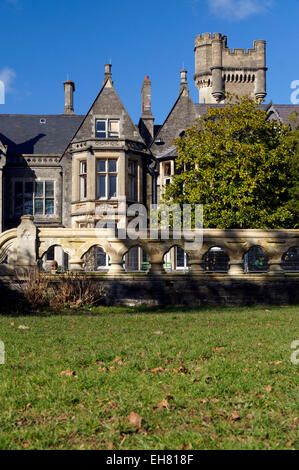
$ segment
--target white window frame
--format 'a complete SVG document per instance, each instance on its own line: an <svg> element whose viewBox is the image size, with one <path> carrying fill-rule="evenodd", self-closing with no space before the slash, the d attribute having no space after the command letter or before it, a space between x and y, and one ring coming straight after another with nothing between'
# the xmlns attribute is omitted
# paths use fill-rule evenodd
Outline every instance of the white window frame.
<svg viewBox="0 0 299 470"><path fill-rule="evenodd" d="M79 200L81 201L85 201L87 198L87 160L80 160L79 163ZM84 182L85 180L85 187L83 188L82 186L82 182ZM83 164L85 164L85 173L83 170ZM86 195L82 195L82 192L86 193L84 194ZM82 191L82 189L85 189L85 191Z"/></svg>
<svg viewBox="0 0 299 470"><path fill-rule="evenodd" d="M98 138L119 138L120 136L120 120L115 118L96 118L95 121L95 137ZM97 123L98 121L105 122L105 131L101 131L101 132L105 132L105 136L100 137L98 136L97 135ZM116 132L115 131L111 131L111 127L110 127L112 122L117 122L118 124L118 130L117 135L111 135L112 133L116 134Z"/></svg>
<svg viewBox="0 0 299 470"><path fill-rule="evenodd" d="M118 159L116 158L104 157L100 158L96 158L96 190L97 200L116 200L118 196ZM109 197L109 176L116 176L116 195L111 197ZM98 196L99 190L98 177L100 176L105 176L105 196ZM116 163L116 172L113 172L109 171L109 161L115 161ZM98 162L101 161L105 161L105 171L98 171Z"/></svg>

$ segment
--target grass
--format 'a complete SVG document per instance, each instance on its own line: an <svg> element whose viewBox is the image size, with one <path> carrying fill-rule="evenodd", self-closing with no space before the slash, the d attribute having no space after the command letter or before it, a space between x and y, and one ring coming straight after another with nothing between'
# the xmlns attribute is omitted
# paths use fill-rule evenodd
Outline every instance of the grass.
<svg viewBox="0 0 299 470"><path fill-rule="evenodd" d="M298 307L272 307L189 309L185 308L151 309L114 308L86 309L76 313L63 312L59 315L13 316L0 316L0 339L5 343L6 363L0 366L0 449L246 449L299 449L298 428L298 366L291 363L291 342L299 338ZM19 329L20 324L30 329Z"/></svg>

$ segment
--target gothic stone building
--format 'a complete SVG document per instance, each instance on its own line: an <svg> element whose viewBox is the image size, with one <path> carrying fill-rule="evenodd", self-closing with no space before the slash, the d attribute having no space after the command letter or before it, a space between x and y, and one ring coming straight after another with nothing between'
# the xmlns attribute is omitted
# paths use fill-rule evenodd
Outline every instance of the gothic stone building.
<svg viewBox="0 0 299 470"><path fill-rule="evenodd" d="M181 70L179 95L163 124L155 125L151 107L151 82L147 76L144 80L141 93L142 113L138 124L134 124L116 91L112 80L111 65L106 65L103 85L86 115L76 115L73 106L74 82L68 81L64 82L65 96L65 108L61 115L0 115L0 232L18 226L22 214L33 214L35 223L39 227L95 227L104 211L112 207L116 208L121 198L125 198L127 205L137 202L147 205L158 202L161 193L175 171L176 148L173 144L174 140L199 117L206 113L208 106L224 106L226 91L242 95L248 94L263 99L266 95L266 42L259 40L254 42L254 48L247 51L243 49L230 50L227 46L227 37L220 34L205 33L195 39L195 84L199 91L199 103L194 103L189 94L186 70ZM299 106L277 104L262 105L271 119L278 119L288 123L290 114ZM99 250L84 261L89 269L106 268L109 262L106 255ZM64 254L53 248L47 255L45 261L56 259L61 266L67 263ZM126 259L127 266L137 267L147 260L138 252ZM182 253L177 253L177 267L186 268Z"/></svg>

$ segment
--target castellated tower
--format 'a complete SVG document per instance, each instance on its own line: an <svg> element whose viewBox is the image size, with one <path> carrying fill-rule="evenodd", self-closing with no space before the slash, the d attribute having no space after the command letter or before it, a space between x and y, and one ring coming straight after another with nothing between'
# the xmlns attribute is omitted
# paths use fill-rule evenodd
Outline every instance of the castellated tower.
<svg viewBox="0 0 299 470"><path fill-rule="evenodd" d="M232 51L227 46L227 37L219 33L205 33L196 37L195 44L195 73L194 80L200 96L199 103L225 103L225 93L227 92L236 94L242 96L249 94L253 97L260 99L266 98L266 43L263 39L254 41L254 48L247 51L244 49L235 49Z"/></svg>

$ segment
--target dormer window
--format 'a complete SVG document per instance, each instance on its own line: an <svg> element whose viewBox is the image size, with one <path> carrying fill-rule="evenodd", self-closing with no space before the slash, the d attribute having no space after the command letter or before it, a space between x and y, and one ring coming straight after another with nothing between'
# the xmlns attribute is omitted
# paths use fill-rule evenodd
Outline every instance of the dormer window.
<svg viewBox="0 0 299 470"><path fill-rule="evenodd" d="M119 120L113 119L96 119L95 126L95 136L99 138L119 138Z"/></svg>

